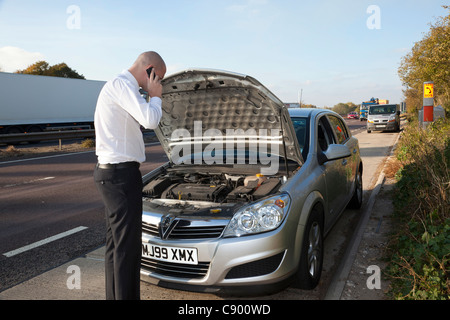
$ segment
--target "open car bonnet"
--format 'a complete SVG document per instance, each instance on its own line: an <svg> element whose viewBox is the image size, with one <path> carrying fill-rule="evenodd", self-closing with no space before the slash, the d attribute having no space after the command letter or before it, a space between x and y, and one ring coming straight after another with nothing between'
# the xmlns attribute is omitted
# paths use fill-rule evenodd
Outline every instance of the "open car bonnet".
<svg viewBox="0 0 450 320"><path fill-rule="evenodd" d="M187 70L169 76L162 81L163 88L162 103L162 117L159 125L155 132L171 162L176 163L202 164L221 163L229 164L229 157L245 148L244 152L266 152L271 156L278 155L294 161L301 165L303 161L301 155L293 126L286 107L278 98L254 78L245 75L223 71L209 70ZM203 159L199 158L199 154L203 154Z"/></svg>

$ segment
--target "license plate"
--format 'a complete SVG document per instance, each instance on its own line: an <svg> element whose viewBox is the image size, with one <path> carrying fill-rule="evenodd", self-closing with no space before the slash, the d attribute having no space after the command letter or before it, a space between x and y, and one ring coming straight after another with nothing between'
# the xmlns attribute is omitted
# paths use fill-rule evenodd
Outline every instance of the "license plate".
<svg viewBox="0 0 450 320"><path fill-rule="evenodd" d="M142 256L157 260L175 263L186 264L192 264L197 265L198 263L197 248L191 248L169 247L156 245L148 243L142 243Z"/></svg>
<svg viewBox="0 0 450 320"><path fill-rule="evenodd" d="M376 125L376 128L384 128L387 126L385 125Z"/></svg>

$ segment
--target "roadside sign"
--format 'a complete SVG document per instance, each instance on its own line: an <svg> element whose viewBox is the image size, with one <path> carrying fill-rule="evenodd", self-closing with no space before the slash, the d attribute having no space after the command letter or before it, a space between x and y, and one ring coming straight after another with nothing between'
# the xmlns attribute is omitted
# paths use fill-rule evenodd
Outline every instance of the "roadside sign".
<svg viewBox="0 0 450 320"><path fill-rule="evenodd" d="M424 83L424 98L434 98L434 84L432 83Z"/></svg>
<svg viewBox="0 0 450 320"><path fill-rule="evenodd" d="M427 81L429 82L424 82L423 106L422 111L423 109L423 124L424 128L430 123L434 121L434 116L433 112L434 106L434 82L432 81Z"/></svg>

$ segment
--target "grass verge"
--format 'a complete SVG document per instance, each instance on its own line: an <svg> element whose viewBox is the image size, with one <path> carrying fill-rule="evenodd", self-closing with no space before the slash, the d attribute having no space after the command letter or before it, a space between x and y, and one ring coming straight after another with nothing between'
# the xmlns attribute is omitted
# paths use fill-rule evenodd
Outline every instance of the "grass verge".
<svg viewBox="0 0 450 320"><path fill-rule="evenodd" d="M417 121L410 122L404 129L395 154L400 166L396 174L397 181L394 194L394 231L388 249L388 255L389 265L387 269L387 274L391 280L391 289L390 294L394 299L433 300L450 299L449 261L450 257L450 216L449 212L450 186L450 121L440 119L425 129L420 128Z"/></svg>

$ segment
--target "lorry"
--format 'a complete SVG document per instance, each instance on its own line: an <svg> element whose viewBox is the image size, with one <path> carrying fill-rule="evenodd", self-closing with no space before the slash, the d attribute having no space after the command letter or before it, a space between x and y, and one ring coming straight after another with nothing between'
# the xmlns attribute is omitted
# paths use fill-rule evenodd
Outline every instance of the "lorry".
<svg viewBox="0 0 450 320"><path fill-rule="evenodd" d="M368 109L370 105L378 104L379 99L378 98L376 99L372 97L369 101L362 102L360 106L360 117L359 115L360 121L367 120L368 113Z"/></svg>
<svg viewBox="0 0 450 320"><path fill-rule="evenodd" d="M383 104L381 105L373 105L369 106L368 112L367 127L367 132L370 133L375 130L380 131L393 131L397 132L400 131L400 110L399 105L395 104Z"/></svg>
<svg viewBox="0 0 450 320"><path fill-rule="evenodd" d="M94 129L94 114L98 96L106 81L101 81L33 75L0 72L0 134L35 132L72 129Z"/></svg>

